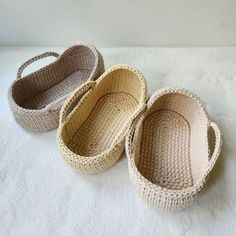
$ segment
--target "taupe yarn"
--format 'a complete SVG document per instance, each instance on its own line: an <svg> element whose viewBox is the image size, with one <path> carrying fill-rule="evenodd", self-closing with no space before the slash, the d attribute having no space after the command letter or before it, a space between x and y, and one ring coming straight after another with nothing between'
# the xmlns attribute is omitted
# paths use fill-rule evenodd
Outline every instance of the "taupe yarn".
<svg viewBox="0 0 236 236"><path fill-rule="evenodd" d="M22 127L35 132L44 132L58 127L59 119L59 112L62 105L65 100L70 94L74 90L80 86L84 82L97 79L104 71L104 65L102 56L96 48L90 44L81 42L69 48L60 55L54 52L47 52L34 57L27 61L18 69L17 78L11 86L8 93L9 103L15 119ZM22 77L23 70L30 64L37 60L44 58L49 56L56 57L56 60L48 65L28 75Z"/></svg>
<svg viewBox="0 0 236 236"><path fill-rule="evenodd" d="M209 175L219 155L221 149L222 141L220 130L216 124L209 120L207 113L199 97L186 90L167 88L158 91L152 96L148 103L146 112L132 126L126 140L126 150L128 159L129 171L131 180L136 190L146 202L164 211L171 211L181 209L193 203L199 196L206 184ZM208 131L211 126L215 133L215 145L213 153L211 155L208 145Z"/></svg>

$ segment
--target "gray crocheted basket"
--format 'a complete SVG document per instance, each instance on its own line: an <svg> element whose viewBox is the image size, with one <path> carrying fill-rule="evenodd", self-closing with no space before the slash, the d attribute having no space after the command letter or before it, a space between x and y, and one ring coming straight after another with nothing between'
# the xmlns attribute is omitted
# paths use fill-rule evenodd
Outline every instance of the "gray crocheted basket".
<svg viewBox="0 0 236 236"><path fill-rule="evenodd" d="M11 86L8 93L9 104L15 119L22 127L35 132L44 132L58 127L59 121L59 112L62 105L65 100L71 93L73 91L86 81L95 80L104 72L104 65L102 56L95 47L87 43L80 42L69 48L60 55L54 52L47 52L34 57L26 62L19 68L16 79ZM53 56L57 59L48 65L30 74L23 77L21 75L24 69L30 64L35 61L49 56Z"/></svg>

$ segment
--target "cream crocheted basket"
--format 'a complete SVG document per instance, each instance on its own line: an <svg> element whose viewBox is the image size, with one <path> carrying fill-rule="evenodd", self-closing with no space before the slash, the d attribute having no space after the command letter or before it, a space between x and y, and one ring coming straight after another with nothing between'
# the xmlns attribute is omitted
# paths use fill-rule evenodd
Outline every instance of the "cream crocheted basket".
<svg viewBox="0 0 236 236"><path fill-rule="evenodd" d="M71 167L80 172L86 174L91 174L103 171L115 164L120 157L124 149L125 136L134 120L145 107L146 95L146 83L142 75L135 69L129 66L123 65L118 65L111 68L107 71L96 81L85 83L70 96L63 106L60 113L60 122L58 131L57 140L61 154L65 160Z"/></svg>
<svg viewBox="0 0 236 236"><path fill-rule="evenodd" d="M128 158L130 178L135 188L146 202L164 211L178 210L183 208L192 203L197 198L204 188L208 177L220 153L222 142L221 134L217 125L209 120L208 116L201 100L195 95L185 90L179 89L162 89L153 95L149 101L145 112L132 126L126 140L126 150ZM208 131L211 126L215 133L215 145L214 150L211 154L208 144Z"/></svg>
<svg viewBox="0 0 236 236"><path fill-rule="evenodd" d="M100 76L104 71L104 65L102 56L95 47L87 43L81 42L69 48L60 55L54 52L47 52L34 57L23 64L19 69L17 75L17 79L11 86L8 93L9 103L15 119L22 127L35 132L42 132L57 128L59 121L59 112L63 103L73 90L77 88L83 83L89 80L94 80ZM56 57L56 60L48 65L26 76L22 77L22 72L28 65L37 60L44 58L49 56Z"/></svg>

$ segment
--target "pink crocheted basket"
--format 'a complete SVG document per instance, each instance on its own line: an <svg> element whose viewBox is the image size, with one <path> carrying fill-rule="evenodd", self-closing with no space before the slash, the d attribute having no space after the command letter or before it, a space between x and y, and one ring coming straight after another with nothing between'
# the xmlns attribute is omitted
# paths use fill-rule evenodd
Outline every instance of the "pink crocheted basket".
<svg viewBox="0 0 236 236"><path fill-rule="evenodd" d="M182 89L166 89L158 90L149 101L145 112L132 126L126 140L126 150L128 158L129 170L131 180L135 188L145 201L160 209L165 211L178 210L183 208L194 202L205 187L209 175L219 155L221 149L222 141L220 130L216 124L209 120L207 113L200 99L192 93ZM215 133L215 145L214 150L211 154L208 144L208 131L211 126Z"/></svg>

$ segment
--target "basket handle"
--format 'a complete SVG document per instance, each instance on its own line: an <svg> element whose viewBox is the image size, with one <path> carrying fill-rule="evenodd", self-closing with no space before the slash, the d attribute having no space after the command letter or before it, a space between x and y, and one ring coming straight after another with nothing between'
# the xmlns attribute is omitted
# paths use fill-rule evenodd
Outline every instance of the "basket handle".
<svg viewBox="0 0 236 236"><path fill-rule="evenodd" d="M211 171L217 160L219 156L222 145L222 136L218 126L215 122L210 122L210 123L209 127L213 127L212 128L215 134L215 145L213 153L209 161L208 170L207 174Z"/></svg>
<svg viewBox="0 0 236 236"><path fill-rule="evenodd" d="M133 140L134 142L135 129L135 125L133 124L128 132L128 136L127 134L125 145L126 143L126 153L128 158L128 160L133 153L134 147Z"/></svg>
<svg viewBox="0 0 236 236"><path fill-rule="evenodd" d="M145 104L141 109L141 110L138 115L134 118L132 124L128 130L126 137L125 144L126 148L124 149L126 149L126 153L129 160L130 155L132 155L134 147L133 140L134 140L135 132L135 127L137 123L142 116L143 115L145 114L147 108L147 104L145 102Z"/></svg>
<svg viewBox="0 0 236 236"><path fill-rule="evenodd" d="M60 123L64 122L68 116L73 110L78 103L86 93L96 86L97 83L94 81L89 81L83 84L75 91L73 93L65 102L60 111Z"/></svg>
<svg viewBox="0 0 236 236"><path fill-rule="evenodd" d="M55 52L47 52L43 53L34 57L32 57L32 58L28 60L20 66L17 72L17 79L21 79L22 77L21 78L22 73L27 66L36 61L42 59L46 57L52 56L58 58L59 56L59 54Z"/></svg>
<svg viewBox="0 0 236 236"><path fill-rule="evenodd" d="M105 155L111 151L109 150L116 149L116 146L119 145L122 140L124 135L126 136L130 129L129 127L131 122L132 123L135 123L143 114L146 110L147 105L146 104L146 103L142 105L134 114L131 118L131 119L130 123L127 124L124 128L124 131L120 133L118 137L112 142L109 148L110 149L108 149L102 154Z"/></svg>

